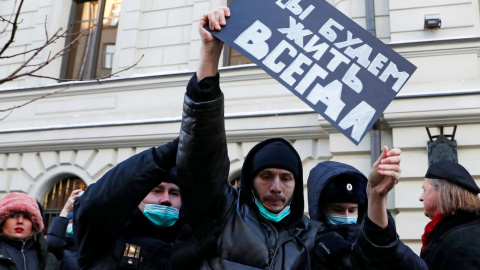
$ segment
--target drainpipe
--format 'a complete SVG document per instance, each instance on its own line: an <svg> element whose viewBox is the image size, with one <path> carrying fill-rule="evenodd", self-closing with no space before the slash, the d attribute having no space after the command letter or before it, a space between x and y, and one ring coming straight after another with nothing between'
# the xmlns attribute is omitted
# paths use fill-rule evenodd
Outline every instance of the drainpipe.
<svg viewBox="0 0 480 270"><path fill-rule="evenodd" d="M366 29L367 31L375 36L376 36L375 17L374 4L374 0L365 0L366 14Z"/></svg>
<svg viewBox="0 0 480 270"><path fill-rule="evenodd" d="M373 165L380 155L382 150L381 143L381 138L380 119L378 119L372 127L370 131L371 137L371 164ZM366 20L366 30L373 35L376 36L375 16L374 5L374 0L365 0Z"/></svg>

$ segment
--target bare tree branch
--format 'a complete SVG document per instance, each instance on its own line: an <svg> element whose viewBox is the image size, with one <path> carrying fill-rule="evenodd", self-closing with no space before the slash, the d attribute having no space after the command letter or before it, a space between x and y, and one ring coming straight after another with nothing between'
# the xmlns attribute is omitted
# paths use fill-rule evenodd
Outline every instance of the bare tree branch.
<svg viewBox="0 0 480 270"><path fill-rule="evenodd" d="M45 17L44 31L45 33L45 40L43 44L35 48L23 51L24 52L3 56L3 55L14 41L18 27L22 6L25 0L20 0L17 8L13 10L12 14L13 20L0 17L0 22L5 22L7 25L0 35L6 33L10 25L12 28L8 41L0 51L0 59L5 59L17 57L26 57L17 68L5 77L0 79L0 85L6 82L18 79L22 77L31 77L49 79L59 82L90 81L97 81L99 84L101 80L113 77L120 73L135 67L143 58L143 54L136 63L128 67L113 73L101 77L90 79L68 79L35 74L55 60L65 56L75 48L79 44L81 39L88 35L95 26L95 24L79 32L69 33L73 26L72 24L65 31L61 28L56 31L52 36L49 36L47 29L47 17ZM0 113L9 112L0 119L1 121L8 117L15 109L21 108L36 101L58 93L64 91L70 87L68 87L46 94L30 100L22 104L13 106L5 109L0 109ZM62 39L66 39L71 38L72 40L62 48L53 52L48 51L51 45ZM47 54L47 57L38 62L35 61L41 53ZM15 0L15 7L18 1Z"/></svg>
<svg viewBox="0 0 480 270"><path fill-rule="evenodd" d="M20 105L16 105L12 107L5 109L0 109L0 113L5 112L9 112L7 115L2 118L0 118L0 122L1 121L8 117L12 112L14 110L25 106L36 101L47 97L64 91L70 88L66 87L56 91L42 95L42 96L32 99ZM143 54L140 59L133 65L114 73L107 75L103 77L84 81L98 81L100 84L100 80L106 79L114 76L119 73L130 69L137 65L144 56ZM54 80L59 80L58 78L36 75L33 74L29 76L41 78L46 78ZM79 81L77 80L72 80L74 79L69 80L65 79L64 81Z"/></svg>
<svg viewBox="0 0 480 270"><path fill-rule="evenodd" d="M50 39L48 37L47 22L47 16L45 16L44 28L45 32L46 40Z"/></svg>
<svg viewBox="0 0 480 270"><path fill-rule="evenodd" d="M0 118L0 122L1 121L5 119L9 116L10 116L10 115L13 111L14 110L10 110L4 117Z"/></svg>
<svg viewBox="0 0 480 270"><path fill-rule="evenodd" d="M134 64L128 67L118 71L114 73L109 74L102 77L91 79L81 79L83 80L75 79L64 79L60 78L52 77L41 75L31 74L27 76L49 79L55 80L58 82L64 82L83 81L98 81L96 82L101 83L100 81L105 79L113 77L118 74L122 72L126 71L134 67L143 59L144 55L142 55L138 61Z"/></svg>
<svg viewBox="0 0 480 270"><path fill-rule="evenodd" d="M34 53L27 59L15 70L11 74L4 78L0 79L0 84L20 78L26 76L30 76L47 65L54 60L62 56L64 52L77 44L82 37L88 35L88 29L84 30L76 35L79 35L66 46L62 49L57 52L53 57L49 58L38 64L30 66L36 66L36 68L32 70L28 70L22 73L20 73L23 69L27 67L32 60L41 52L47 47L52 44L59 39L66 37L68 33L68 29L61 33L59 32L63 29L60 28L55 34L40 47L32 51ZM62 79L57 78L57 81Z"/></svg>
<svg viewBox="0 0 480 270"><path fill-rule="evenodd" d="M5 109L0 109L0 112L3 112L12 111L19 108L23 107L33 102L44 98L64 91L70 88L68 87L67 87L56 91L42 95L42 96L32 99L20 105L16 105L12 107ZM2 120L7 117L3 117L5 118L0 119L1 120ZM8 116L11 112L7 115Z"/></svg>
<svg viewBox="0 0 480 270"><path fill-rule="evenodd" d="M18 28L18 21L20 14L21 9L24 2L24 0L21 0L20 2L13 22L9 22L12 24L12 31L10 37L10 38L4 46L0 51L0 56L1 56L14 40L15 35Z"/></svg>
<svg viewBox="0 0 480 270"><path fill-rule="evenodd" d="M0 35L4 34L5 33L7 29L10 24L12 24L14 23L10 20L8 20L4 18L1 15L0 17L0 21L7 22L7 23L4 28L4 29L0 31ZM13 9L10 15L11 18L15 12L15 8L17 4L17 0L15 0L13 7Z"/></svg>

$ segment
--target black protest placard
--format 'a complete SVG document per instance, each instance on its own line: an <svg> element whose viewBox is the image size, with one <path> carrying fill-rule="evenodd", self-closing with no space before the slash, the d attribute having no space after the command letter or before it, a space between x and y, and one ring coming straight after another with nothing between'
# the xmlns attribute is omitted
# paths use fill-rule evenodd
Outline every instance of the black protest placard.
<svg viewBox="0 0 480 270"><path fill-rule="evenodd" d="M353 142L358 145L363 138L413 73L416 67L375 37L325 1L303 0L237 0L230 7L231 15L227 20L227 25L220 31L212 31L214 35L247 57L281 83L326 119Z"/></svg>

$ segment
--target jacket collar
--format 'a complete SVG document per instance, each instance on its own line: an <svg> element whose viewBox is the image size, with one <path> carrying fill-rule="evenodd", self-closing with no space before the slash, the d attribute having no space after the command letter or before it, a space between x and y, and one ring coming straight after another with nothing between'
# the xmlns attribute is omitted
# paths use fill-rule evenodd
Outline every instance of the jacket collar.
<svg viewBox="0 0 480 270"><path fill-rule="evenodd" d="M0 233L0 242L2 242L15 249L21 250L23 246L26 249L33 247L34 243L33 237L32 236L25 239L20 239L12 238L7 236L2 233L1 235Z"/></svg>
<svg viewBox="0 0 480 270"><path fill-rule="evenodd" d="M437 225L433 233L433 241L437 239L440 240L446 236L450 231L459 228L469 226L476 224L480 225L480 217L472 213L464 212L457 212L456 214L448 216L441 220Z"/></svg>

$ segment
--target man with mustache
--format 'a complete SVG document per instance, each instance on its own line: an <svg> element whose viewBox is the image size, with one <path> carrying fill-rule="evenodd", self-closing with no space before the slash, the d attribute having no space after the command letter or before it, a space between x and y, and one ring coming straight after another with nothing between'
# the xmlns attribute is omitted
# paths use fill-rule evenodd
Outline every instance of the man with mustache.
<svg viewBox="0 0 480 270"><path fill-rule="evenodd" d="M192 243L202 243L203 238L211 239L214 234L217 240L208 252L202 245L190 253L173 247L179 253L171 252L178 262L182 257L189 260L196 258L198 262L196 266L188 269L302 269L310 269L314 254L320 223L311 220L304 215L304 191L302 161L293 147L287 140L280 138L273 138L262 141L253 147L245 158L241 172L240 187L233 187L228 183L229 161L227 150L224 115L224 98L219 85L218 62L224 44L202 27L207 26L212 30L219 30L226 25L225 17L230 17L230 10L226 7L221 7L201 17L199 30L202 41L200 53L200 66L188 84L184 100L182 124L177 155L179 186L182 192L182 209L188 224L192 226ZM384 170L375 170L374 175L379 178L391 176L395 178L400 177L388 168ZM212 226L216 221L219 225L205 234L204 225ZM385 156L383 162L392 163L390 156Z"/></svg>
<svg viewBox="0 0 480 270"><path fill-rule="evenodd" d="M228 183L229 161L227 150L223 106L223 95L219 87L218 62L223 43L202 28L208 23L212 30L218 23L225 25L225 16L229 16L229 8L223 7L203 16L200 23L200 33L202 40L200 67L187 86L177 159L179 186L182 192L182 209L189 224L196 230L207 220L218 220L220 230L215 245L207 255L198 258L200 269L309 269L310 255L314 245L319 223L312 222L304 214L303 179L302 161L294 148L287 140L280 138L267 139L254 146L246 156L242 169L240 187L233 187Z"/></svg>

